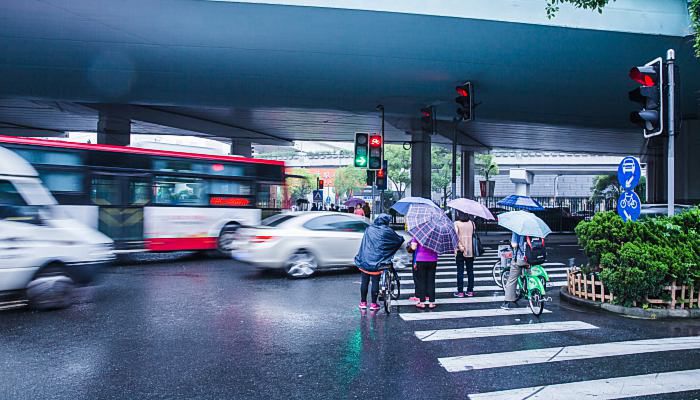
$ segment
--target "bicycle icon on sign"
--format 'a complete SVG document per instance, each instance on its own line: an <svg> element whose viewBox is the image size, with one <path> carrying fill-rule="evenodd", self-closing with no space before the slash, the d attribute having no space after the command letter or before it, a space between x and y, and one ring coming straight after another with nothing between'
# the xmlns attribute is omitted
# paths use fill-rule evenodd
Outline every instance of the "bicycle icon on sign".
<svg viewBox="0 0 700 400"><path fill-rule="evenodd" d="M624 197L620 202L620 208L624 209L627 208L635 209L638 207L638 203L632 194L628 192L624 193Z"/></svg>

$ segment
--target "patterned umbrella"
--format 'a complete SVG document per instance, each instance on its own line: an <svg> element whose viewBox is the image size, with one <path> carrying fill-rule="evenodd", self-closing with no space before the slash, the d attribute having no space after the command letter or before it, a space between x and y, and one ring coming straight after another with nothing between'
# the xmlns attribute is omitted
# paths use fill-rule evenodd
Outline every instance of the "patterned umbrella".
<svg viewBox="0 0 700 400"><path fill-rule="evenodd" d="M434 251L439 254L454 253L458 240L456 232L452 221L439 209L425 205L414 204L410 208L406 217L408 233L414 237L418 243L425 247Z"/></svg>
<svg viewBox="0 0 700 400"><path fill-rule="evenodd" d="M518 209L522 209L532 211L540 211L544 210L544 207L534 199L528 196L511 195L496 203L499 205L512 207Z"/></svg>

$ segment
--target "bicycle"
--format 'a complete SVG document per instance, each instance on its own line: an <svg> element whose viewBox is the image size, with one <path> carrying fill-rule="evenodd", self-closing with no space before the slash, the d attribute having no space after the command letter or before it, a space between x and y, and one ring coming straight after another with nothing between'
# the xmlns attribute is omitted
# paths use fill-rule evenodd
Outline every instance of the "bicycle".
<svg viewBox="0 0 700 400"><path fill-rule="evenodd" d="M541 315L544 309L544 303L551 301L551 297L545 297L546 293L546 284L550 279L545 269L540 265L533 266L525 266L521 267L521 274L518 278L516 289L516 302L525 296L528 300L528 305L532 313L536 316ZM508 280L510 272L510 264L501 272L501 287L504 287Z"/></svg>
<svg viewBox="0 0 700 400"><path fill-rule="evenodd" d="M392 265L389 265L383 269L380 277L379 294L383 301L384 309L388 315L391 311L391 300L398 300L400 295L400 283L398 275Z"/></svg>
<svg viewBox="0 0 700 400"><path fill-rule="evenodd" d="M492 276L497 286L503 288L502 273L503 269L509 268L509 266L512 261L513 256L513 252L508 240L501 241L509 244L502 244L498 246L498 254L500 259L494 265L492 269Z"/></svg>

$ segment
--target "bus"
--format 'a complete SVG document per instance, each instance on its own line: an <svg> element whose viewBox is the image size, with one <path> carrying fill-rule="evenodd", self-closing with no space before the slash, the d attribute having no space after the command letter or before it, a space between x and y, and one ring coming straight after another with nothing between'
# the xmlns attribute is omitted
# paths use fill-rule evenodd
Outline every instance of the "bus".
<svg viewBox="0 0 700 400"><path fill-rule="evenodd" d="M102 232L114 240L116 251L122 253L144 251L162 252L192 250L217 250L227 255L236 248L238 227L248 225L257 225L263 217L280 212L285 206L286 193L284 162L233 156L194 154L180 152L108 145L75 143L55 140L0 136L0 145L13 151L33 165L42 180L58 201L60 212Z"/></svg>

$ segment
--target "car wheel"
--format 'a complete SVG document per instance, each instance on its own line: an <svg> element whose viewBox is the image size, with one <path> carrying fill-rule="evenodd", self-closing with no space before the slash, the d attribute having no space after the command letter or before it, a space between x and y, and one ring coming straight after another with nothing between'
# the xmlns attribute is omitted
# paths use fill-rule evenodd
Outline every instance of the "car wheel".
<svg viewBox="0 0 700 400"><path fill-rule="evenodd" d="M219 254L225 256L230 257L232 252L235 248L234 244L239 234L240 224L230 223L223 227L217 240L217 250Z"/></svg>
<svg viewBox="0 0 700 400"><path fill-rule="evenodd" d="M309 251L303 250L298 250L287 261L285 268L288 277L297 279L310 277L314 273L318 266L314 256Z"/></svg>
<svg viewBox="0 0 700 400"><path fill-rule="evenodd" d="M41 273L34 278L28 285L26 289L26 294L31 307L38 310L43 310L60 309L70 307L74 301L74 296L75 282L62 271L49 272Z"/></svg>

